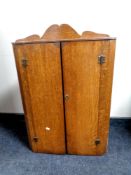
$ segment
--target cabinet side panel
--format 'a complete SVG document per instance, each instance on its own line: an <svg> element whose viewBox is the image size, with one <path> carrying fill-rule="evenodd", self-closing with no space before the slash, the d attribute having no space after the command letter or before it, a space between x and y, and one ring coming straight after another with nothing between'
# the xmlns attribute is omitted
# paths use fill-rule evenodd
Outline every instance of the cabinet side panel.
<svg viewBox="0 0 131 175"><path fill-rule="evenodd" d="M35 132L34 136L31 131L31 126L29 122L28 126L32 145L37 145L37 149L35 151L39 152L52 153L56 153L60 154L65 153L65 144L64 121L63 101L61 69L60 47L59 43L55 44L51 43L46 43L42 44L30 44L15 46L18 47L16 56L18 71L20 75L20 79L23 91L24 100L25 106L26 116L28 123L30 120L33 124L33 127ZM23 59L27 59L27 66L25 67L22 66L21 61ZM24 80L28 86L29 87L25 87ZM36 137L35 141L32 137Z"/></svg>
<svg viewBox="0 0 131 175"><path fill-rule="evenodd" d="M14 54L15 58L16 67L18 76L20 90L21 92L22 103L23 105L24 113L26 124L28 136L30 146L33 151L37 151L37 144L33 143L32 141L32 137L36 135L34 126L32 118L33 118L32 111L32 109L30 101L30 96L28 83L26 74L26 70L22 68L21 61L23 57L24 53L24 46L21 47L20 45L13 45Z"/></svg>
<svg viewBox="0 0 131 175"><path fill-rule="evenodd" d="M100 79L100 87L99 112L98 130L98 137L99 137L101 142L97 147L97 154L100 155L106 152L107 150L108 139L109 127L110 115L111 97L112 88L113 74L114 63L115 51L115 40L111 40L109 41L103 41L103 55L105 55L106 59L105 63L101 65L101 71L100 69L101 74Z"/></svg>
<svg viewBox="0 0 131 175"><path fill-rule="evenodd" d="M101 41L94 42L96 41L83 41L81 42L63 42L62 47L63 76L64 82L65 109L66 122L67 140L67 150L69 154L95 155L96 155L96 147L95 140L97 139L98 125L98 116L99 96L99 92L100 70L100 66L98 63L98 57L101 52Z"/></svg>

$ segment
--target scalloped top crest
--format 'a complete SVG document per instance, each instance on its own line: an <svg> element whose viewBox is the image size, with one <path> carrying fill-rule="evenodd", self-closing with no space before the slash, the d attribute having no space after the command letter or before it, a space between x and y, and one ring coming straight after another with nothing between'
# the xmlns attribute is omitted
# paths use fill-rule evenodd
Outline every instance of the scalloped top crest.
<svg viewBox="0 0 131 175"><path fill-rule="evenodd" d="M67 24L61 24L60 26L56 24L52 25L45 31L45 32L41 38L40 36L35 34L36 35L32 35L27 37L23 39L16 40L16 42L23 42L40 41L61 40L76 39L85 39L102 38L107 38L110 36L106 34L101 34L89 31L85 31L81 34L83 35L79 35L72 27Z"/></svg>

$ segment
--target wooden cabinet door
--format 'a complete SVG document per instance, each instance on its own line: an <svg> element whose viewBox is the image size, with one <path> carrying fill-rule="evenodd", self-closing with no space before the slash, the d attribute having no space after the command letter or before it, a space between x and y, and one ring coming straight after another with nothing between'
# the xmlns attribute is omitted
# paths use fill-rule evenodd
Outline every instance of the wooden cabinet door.
<svg viewBox="0 0 131 175"><path fill-rule="evenodd" d="M63 100L62 84L61 67L60 44L59 42L55 43L21 44L14 44L14 50L19 78L20 85L22 94L28 132L29 136L30 144L33 150L37 152L54 153L65 153L65 140L64 123Z"/></svg>
<svg viewBox="0 0 131 175"><path fill-rule="evenodd" d="M62 60L63 74L64 90L65 106L66 128L67 152L70 154L74 154L93 155L100 154L104 153L107 143L107 138L109 122L109 118L110 100L112 79L113 63L113 59L114 49L110 54L110 41L77 41L73 42L62 42ZM104 54L105 58L105 63L101 64L102 60L99 56Z"/></svg>

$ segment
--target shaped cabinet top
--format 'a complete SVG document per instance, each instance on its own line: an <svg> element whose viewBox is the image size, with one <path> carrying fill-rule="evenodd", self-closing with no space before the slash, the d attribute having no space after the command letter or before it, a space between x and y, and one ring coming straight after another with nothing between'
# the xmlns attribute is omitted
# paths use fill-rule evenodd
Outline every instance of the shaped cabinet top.
<svg viewBox="0 0 131 175"><path fill-rule="evenodd" d="M16 42L12 44L15 44L33 43L46 42L51 42L64 41L81 40L79 41L84 40L113 40L117 39L113 37L108 36L110 35L97 33L90 31L85 31L81 34L83 35L78 34L72 27L67 24L61 24L60 26L56 24L52 25L45 31L45 32L41 38L38 34L31 35L25 38L16 40Z"/></svg>

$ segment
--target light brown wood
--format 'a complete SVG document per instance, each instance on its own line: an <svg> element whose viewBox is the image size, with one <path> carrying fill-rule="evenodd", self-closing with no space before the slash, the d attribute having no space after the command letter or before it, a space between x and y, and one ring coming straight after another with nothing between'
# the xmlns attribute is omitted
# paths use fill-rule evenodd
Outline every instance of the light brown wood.
<svg viewBox="0 0 131 175"><path fill-rule="evenodd" d="M33 145L32 138L37 135L36 134L33 120L33 119L31 103L29 102L31 102L30 98L29 85L27 80L26 71L27 70L22 69L21 60L21 58L24 56L20 57L22 54L23 56L23 52L25 45L21 50L21 45L19 49L19 46L14 45L13 47L14 51L16 66L18 74L19 82L21 93L22 102L23 104L24 112L26 123L28 133L28 137L31 149L34 151L37 151L37 145L34 143Z"/></svg>
<svg viewBox="0 0 131 175"><path fill-rule="evenodd" d="M37 152L57 153L62 154L60 153L65 153L65 144L64 121L63 103L62 86L61 67L60 52L59 43L55 44L48 43L44 44L39 44L35 45L31 44L25 46L21 45L14 46L14 49L16 58L17 66L19 73L20 80L22 81L21 86L24 98L25 106L25 112L28 123L30 143L32 145L32 149ZM28 67L23 68L21 62L23 57L24 58L28 59ZM38 137L38 142L34 142L33 137Z"/></svg>
<svg viewBox="0 0 131 175"><path fill-rule="evenodd" d="M70 26L66 24L61 24L63 25L58 26L60 25L53 25L49 27L41 38L43 40L50 40L55 39L53 40L63 39L67 39L67 38L71 39L74 38L72 39L76 38L75 39L80 37L80 35Z"/></svg>
<svg viewBox="0 0 131 175"><path fill-rule="evenodd" d="M114 59L115 47L115 41L113 40L111 41L101 41L93 42L95 41L73 42L64 42L62 49L63 77L64 81L64 96L68 95L69 99L65 101L66 130L67 150L69 154L95 155L100 155L106 152L107 148L109 128L110 110L111 95L113 72ZM105 64L99 65L98 62L98 56L103 54L106 58ZM100 144L96 145L95 142L96 139L100 139Z"/></svg>
<svg viewBox="0 0 131 175"><path fill-rule="evenodd" d="M67 153L71 154L92 155L101 155L106 152L108 139L109 125L110 109L111 95L115 49L115 38L109 37L109 35L86 31L79 35L73 28L66 24L59 25L53 25L48 28L42 37L38 35L32 35L23 39L20 39L13 43L16 63L23 103L30 144L33 151L37 152L54 153L62 154ZM101 55L105 55L105 62L101 64L97 58ZM21 66L26 63L26 59L22 64L22 58L27 59L28 65ZM100 141L96 145L96 140ZM34 136L37 139L34 141Z"/></svg>
<svg viewBox="0 0 131 175"><path fill-rule="evenodd" d="M102 34L89 31L84 31L81 36L81 38L93 38L91 39L96 38L109 38L109 35L105 34Z"/></svg>
<svg viewBox="0 0 131 175"><path fill-rule="evenodd" d="M35 34L30 36L29 36L25 38L16 40L15 44L21 42L25 42L28 41L26 42L32 41L30 42L35 41L39 41L40 40L40 36Z"/></svg>
<svg viewBox="0 0 131 175"><path fill-rule="evenodd" d="M67 42L63 44L62 51L62 55L64 83L64 91L65 97L68 93L69 99L65 101L66 128L67 134L67 149L68 153L73 154L81 154L96 155L96 147L95 140L97 139L98 119L99 92L100 82L100 64L98 64L98 57L101 53L101 42Z"/></svg>
<svg viewBox="0 0 131 175"><path fill-rule="evenodd" d="M100 40L107 39L105 40L113 39L115 39L108 36L110 35L105 34L101 34L90 31L85 31L81 34L83 35L78 34L72 27L67 24L61 24L60 26L56 24L52 25L45 31L45 32L41 38L40 36L35 34L22 39L20 39L16 40L15 44L26 43L32 43L52 41L67 41L65 40L71 41L75 39L75 40L79 40L82 41L83 39L88 40Z"/></svg>
<svg viewBox="0 0 131 175"><path fill-rule="evenodd" d="M108 41L103 41L102 52L104 53L102 54L106 56L106 61L105 63L101 65L101 75L100 80L99 105L99 114L98 131L98 137L100 138L101 142L102 143L97 146L97 154L100 155L104 154L107 150L108 142L109 126L110 116L111 96L112 89L113 75L114 64L115 52L115 48L116 42L115 40L112 40Z"/></svg>

